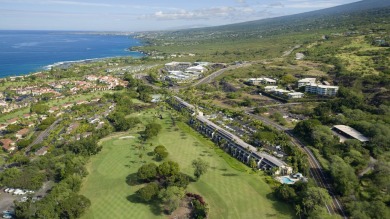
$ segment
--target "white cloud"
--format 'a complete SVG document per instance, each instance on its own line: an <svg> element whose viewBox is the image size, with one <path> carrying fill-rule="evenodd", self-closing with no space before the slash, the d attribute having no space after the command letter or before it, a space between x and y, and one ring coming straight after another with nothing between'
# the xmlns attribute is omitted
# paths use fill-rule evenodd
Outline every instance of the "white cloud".
<svg viewBox="0 0 390 219"><path fill-rule="evenodd" d="M249 17L257 12L253 8L249 7L217 7L213 8L192 10L191 11L182 9L183 10L178 10L167 12L159 11L151 15L146 15L141 18L152 18L162 20L206 20L220 18L236 19L241 19L246 17L251 18Z"/></svg>

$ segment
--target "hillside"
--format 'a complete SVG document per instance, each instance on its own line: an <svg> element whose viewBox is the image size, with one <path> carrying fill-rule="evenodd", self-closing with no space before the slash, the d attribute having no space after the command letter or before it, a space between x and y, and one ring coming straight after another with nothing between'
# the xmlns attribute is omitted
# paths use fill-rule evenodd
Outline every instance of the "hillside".
<svg viewBox="0 0 390 219"><path fill-rule="evenodd" d="M167 61L204 61L229 63L236 61L250 61L250 66L228 71L211 82L187 91L192 95L201 97L205 108L219 107L237 112L242 112L250 107L254 109L254 114L273 119L280 124L294 129L290 132L300 138L305 145L310 147L320 161L325 173L344 207L346 215L352 218L389 218L390 208L390 125L390 1L374 0L368 0L313 12L289 16L214 27L165 32L142 33L142 38L149 42L149 46L141 49L150 53L151 57L159 57ZM275 79L278 86L283 89L305 91L294 86L299 79L316 77L316 79L339 87L337 95L332 98L308 99L316 96L305 97L305 104L297 100L296 105L282 107L278 104L267 104L268 99L258 95L266 85L250 86L246 84L249 78L264 77ZM353 140L340 141L330 129L339 124L350 126L369 138L368 142ZM302 121L286 125L283 116L290 117L292 112L305 117ZM297 197L302 197L299 186L294 188L292 197L283 196L286 201L290 201ZM324 212L318 211L321 216L310 215L314 218L324 218ZM303 58L297 58L296 53L300 54ZM260 139L267 135L263 133Z"/></svg>

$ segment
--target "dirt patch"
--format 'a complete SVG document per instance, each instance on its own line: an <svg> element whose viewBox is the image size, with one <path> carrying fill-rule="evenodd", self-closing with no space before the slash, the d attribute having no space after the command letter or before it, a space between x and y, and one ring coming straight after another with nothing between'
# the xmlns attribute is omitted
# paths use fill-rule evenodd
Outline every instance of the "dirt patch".
<svg viewBox="0 0 390 219"><path fill-rule="evenodd" d="M192 210L190 206L191 206L190 204L191 198L186 197L186 198L181 201L180 205L169 217L169 219L185 219L190 218L191 210Z"/></svg>

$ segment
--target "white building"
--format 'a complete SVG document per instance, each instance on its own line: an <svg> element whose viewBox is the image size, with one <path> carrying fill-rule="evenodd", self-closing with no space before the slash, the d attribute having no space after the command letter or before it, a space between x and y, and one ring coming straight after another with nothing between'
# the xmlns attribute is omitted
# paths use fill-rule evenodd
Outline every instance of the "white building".
<svg viewBox="0 0 390 219"><path fill-rule="evenodd" d="M337 93L339 89L339 87L337 86L317 85L319 84L310 84L305 86L305 92L310 93L311 93L323 96L335 96Z"/></svg>
<svg viewBox="0 0 390 219"><path fill-rule="evenodd" d="M173 62L165 64L165 69L168 71L184 71L191 66L192 66L192 63L188 62Z"/></svg>
<svg viewBox="0 0 390 219"><path fill-rule="evenodd" d="M277 86L268 86L264 87L264 89L266 92L270 92L274 91L279 87Z"/></svg>
<svg viewBox="0 0 390 219"><path fill-rule="evenodd" d="M204 67L199 65L198 66L194 66L187 68L185 72L190 73L203 73L207 71L208 70Z"/></svg>
<svg viewBox="0 0 390 219"><path fill-rule="evenodd" d="M303 98L304 94L300 92L290 92L292 93L288 93L287 95L289 99L298 99Z"/></svg>
<svg viewBox="0 0 390 219"><path fill-rule="evenodd" d="M250 78L248 81L249 83L253 85L266 84L276 84L276 80L268 78L263 77L261 78Z"/></svg>
<svg viewBox="0 0 390 219"><path fill-rule="evenodd" d="M283 95L289 93L290 93L290 91L282 89L276 89L274 90L275 94L279 95Z"/></svg>
<svg viewBox="0 0 390 219"><path fill-rule="evenodd" d="M369 141L369 139L363 135L363 134L351 127L344 125L334 125L332 129L336 134L341 135L340 137L340 141L343 142L345 141L345 137L348 139L355 139L360 141L361 142L365 142Z"/></svg>
<svg viewBox="0 0 390 219"><path fill-rule="evenodd" d="M316 82L316 78L305 78L298 81L298 88L301 87L311 84L315 84Z"/></svg>

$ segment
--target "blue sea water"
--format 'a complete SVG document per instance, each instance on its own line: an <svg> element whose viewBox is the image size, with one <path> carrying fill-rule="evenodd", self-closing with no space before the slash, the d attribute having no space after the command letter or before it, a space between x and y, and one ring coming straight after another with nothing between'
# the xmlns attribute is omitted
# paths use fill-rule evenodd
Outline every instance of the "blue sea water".
<svg viewBox="0 0 390 219"><path fill-rule="evenodd" d="M123 56L142 57L141 53L132 51L128 51L128 48L142 45L139 41L129 36L105 35L75 32L43 31L0 31L0 78L25 74L39 71L50 65L61 62L91 59Z"/></svg>

